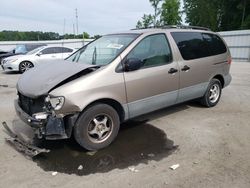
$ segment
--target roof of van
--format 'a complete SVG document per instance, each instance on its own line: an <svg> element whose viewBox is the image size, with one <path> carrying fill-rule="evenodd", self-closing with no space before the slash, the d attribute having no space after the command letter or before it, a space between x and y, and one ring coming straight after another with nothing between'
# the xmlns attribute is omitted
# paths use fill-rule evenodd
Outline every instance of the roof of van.
<svg viewBox="0 0 250 188"><path fill-rule="evenodd" d="M138 29L134 29L126 31L113 33L114 34L139 34L152 33L166 31L183 32L187 31L190 32L194 31L201 32L213 32L209 29L204 27L194 26L162 26L164 27L156 28L152 28Z"/></svg>

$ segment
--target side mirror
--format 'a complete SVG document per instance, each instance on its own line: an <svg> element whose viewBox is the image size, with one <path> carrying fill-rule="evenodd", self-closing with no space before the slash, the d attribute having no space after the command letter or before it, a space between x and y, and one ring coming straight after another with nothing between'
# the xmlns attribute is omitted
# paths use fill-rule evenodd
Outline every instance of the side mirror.
<svg viewBox="0 0 250 188"><path fill-rule="evenodd" d="M40 57L42 54L42 52L37 53L36 55Z"/></svg>
<svg viewBox="0 0 250 188"><path fill-rule="evenodd" d="M124 64L124 71L126 72L133 71L137 70L141 68L143 64L141 60L136 58L129 58L131 59L127 59Z"/></svg>

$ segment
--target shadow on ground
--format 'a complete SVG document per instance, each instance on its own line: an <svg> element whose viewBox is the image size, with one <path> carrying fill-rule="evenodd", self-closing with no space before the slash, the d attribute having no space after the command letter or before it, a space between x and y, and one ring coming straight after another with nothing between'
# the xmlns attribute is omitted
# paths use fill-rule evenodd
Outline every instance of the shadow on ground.
<svg viewBox="0 0 250 188"><path fill-rule="evenodd" d="M44 141L41 146L51 150L51 153L40 155L32 160L37 163L37 165L46 171L55 171L68 174L86 175L96 173L101 173L110 171L114 169L122 169L127 168L130 166L135 166L141 163L147 164L148 162L153 160L158 161L173 153L179 146L174 146L174 142L168 139L166 134L161 130L151 125L144 122L139 122L131 121L123 125L114 143L108 147L95 153L84 151L73 139L69 140L52 142ZM78 171L78 168L82 164L83 169Z"/></svg>
<svg viewBox="0 0 250 188"><path fill-rule="evenodd" d="M135 120L127 122L121 125L121 128L115 141L108 147L95 153L88 152L79 146L73 139L53 141L42 141L38 146L43 148L50 149L50 153L40 155L33 159L34 162L45 171L55 171L68 174L84 175L107 172L116 169L123 169L143 163L147 164L151 161L158 161L172 154L178 147L174 145L174 142L168 138L164 131L146 122L160 118L180 111L184 111L190 108L199 108L203 107L193 100L192 102L184 103L150 113L137 118ZM20 120L13 120L13 129L19 136L24 137L32 142L33 132L28 126L20 124ZM82 170L78 170L79 165L83 166Z"/></svg>
<svg viewBox="0 0 250 188"><path fill-rule="evenodd" d="M9 75L22 74L18 71L5 71L1 73L8 75Z"/></svg>

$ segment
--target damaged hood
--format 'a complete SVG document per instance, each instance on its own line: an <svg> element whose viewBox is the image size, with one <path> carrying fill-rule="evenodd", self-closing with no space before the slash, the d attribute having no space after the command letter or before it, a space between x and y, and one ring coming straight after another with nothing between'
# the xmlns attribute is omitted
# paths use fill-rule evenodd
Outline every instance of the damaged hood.
<svg viewBox="0 0 250 188"><path fill-rule="evenodd" d="M20 77L17 84L17 90L22 94L28 97L34 98L38 97L42 95L48 94L49 91L62 82L80 72L92 67L96 67L96 65L90 65L71 62L62 60L57 61L42 63L29 70L22 75Z"/></svg>

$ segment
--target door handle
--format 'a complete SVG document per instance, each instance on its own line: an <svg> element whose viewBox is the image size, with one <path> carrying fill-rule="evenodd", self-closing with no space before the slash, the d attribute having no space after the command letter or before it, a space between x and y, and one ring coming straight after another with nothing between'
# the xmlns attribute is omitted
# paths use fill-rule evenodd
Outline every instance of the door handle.
<svg viewBox="0 0 250 188"><path fill-rule="evenodd" d="M190 70L190 67L186 65L180 70L187 72L186 71Z"/></svg>
<svg viewBox="0 0 250 188"><path fill-rule="evenodd" d="M177 70L179 69L172 68L167 72L170 74L174 74L179 71Z"/></svg>

